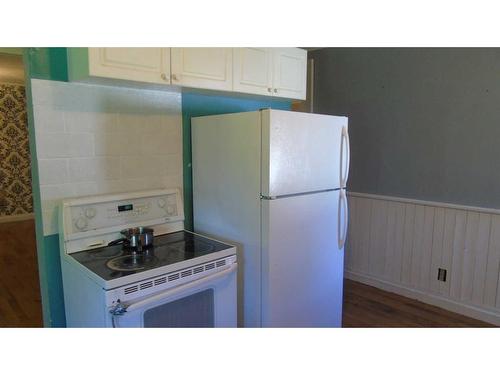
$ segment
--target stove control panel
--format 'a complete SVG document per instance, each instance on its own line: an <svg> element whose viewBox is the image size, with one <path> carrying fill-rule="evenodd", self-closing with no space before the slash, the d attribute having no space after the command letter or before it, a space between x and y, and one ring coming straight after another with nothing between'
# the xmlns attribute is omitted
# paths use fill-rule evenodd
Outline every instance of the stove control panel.
<svg viewBox="0 0 500 375"><path fill-rule="evenodd" d="M140 226L142 222L160 221L167 222L182 220L184 219L183 214L182 202L179 191L174 190L168 193L153 196L137 197L125 198L116 200L104 201L101 199L95 202L91 202L91 197L89 197L89 202L85 202L68 207L71 220L71 233L76 233L89 231L97 229L127 225L131 227Z"/></svg>

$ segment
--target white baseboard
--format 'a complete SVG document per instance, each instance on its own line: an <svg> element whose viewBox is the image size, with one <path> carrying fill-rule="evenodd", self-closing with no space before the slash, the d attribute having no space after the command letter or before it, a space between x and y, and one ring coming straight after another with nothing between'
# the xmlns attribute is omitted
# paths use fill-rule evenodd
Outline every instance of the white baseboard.
<svg viewBox="0 0 500 375"><path fill-rule="evenodd" d="M345 270L344 275L348 279L360 282L389 292L391 292L426 303L463 315L490 323L495 325L500 326L500 313L482 308L450 300L442 296L427 294L417 290L403 286L351 271Z"/></svg>
<svg viewBox="0 0 500 375"><path fill-rule="evenodd" d="M4 223L21 221L30 220L34 219L34 214L32 213L30 213L28 214L11 215L7 216L0 216L0 223Z"/></svg>

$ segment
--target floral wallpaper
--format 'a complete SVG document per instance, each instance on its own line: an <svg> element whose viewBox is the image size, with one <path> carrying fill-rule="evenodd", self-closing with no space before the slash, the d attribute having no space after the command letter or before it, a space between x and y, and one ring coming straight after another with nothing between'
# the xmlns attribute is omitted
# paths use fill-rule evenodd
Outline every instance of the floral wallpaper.
<svg viewBox="0 0 500 375"><path fill-rule="evenodd" d="M25 90L24 86L15 84L0 83L0 216L14 215L30 213L33 212L32 201L30 159L29 148Z"/></svg>

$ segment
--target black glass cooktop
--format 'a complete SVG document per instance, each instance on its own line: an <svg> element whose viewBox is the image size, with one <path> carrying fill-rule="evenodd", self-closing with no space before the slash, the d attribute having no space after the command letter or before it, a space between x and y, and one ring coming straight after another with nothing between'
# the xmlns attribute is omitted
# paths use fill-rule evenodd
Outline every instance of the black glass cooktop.
<svg viewBox="0 0 500 375"><path fill-rule="evenodd" d="M172 264L224 250L229 249L231 246L195 234L187 231L181 231L153 237L155 238L152 246L140 253L134 253L121 245L110 246L97 249L69 254L77 261L105 280L110 280L155 268Z"/></svg>

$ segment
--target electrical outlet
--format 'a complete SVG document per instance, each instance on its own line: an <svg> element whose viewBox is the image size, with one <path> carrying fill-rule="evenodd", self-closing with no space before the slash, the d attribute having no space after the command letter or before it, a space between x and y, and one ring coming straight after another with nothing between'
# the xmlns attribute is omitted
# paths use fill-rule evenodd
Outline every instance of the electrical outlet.
<svg viewBox="0 0 500 375"><path fill-rule="evenodd" d="M447 272L447 270L446 269L438 268L438 274L437 279L440 281L446 282Z"/></svg>

